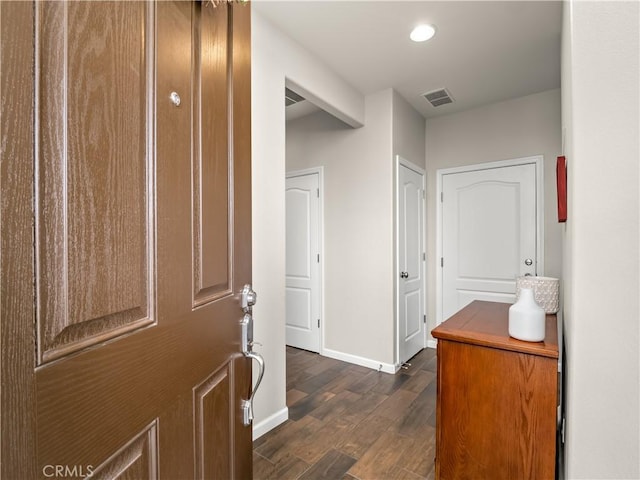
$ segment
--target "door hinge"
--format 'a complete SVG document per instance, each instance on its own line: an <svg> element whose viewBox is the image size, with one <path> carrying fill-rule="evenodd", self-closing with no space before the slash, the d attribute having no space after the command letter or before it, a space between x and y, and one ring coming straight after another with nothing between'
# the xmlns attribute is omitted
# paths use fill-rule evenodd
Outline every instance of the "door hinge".
<svg viewBox="0 0 640 480"><path fill-rule="evenodd" d="M317 257L317 263L320 263L320 255L318 252Z"/></svg>
<svg viewBox="0 0 640 480"><path fill-rule="evenodd" d="M426 261L426 254L424 251L422 257L423 261Z"/></svg>
<svg viewBox="0 0 640 480"><path fill-rule="evenodd" d="M321 197L320 196L319 188L317 188L317 198Z"/></svg>
<svg viewBox="0 0 640 480"><path fill-rule="evenodd" d="M320 328L320 319L317 319L317 327Z"/></svg>
<svg viewBox="0 0 640 480"><path fill-rule="evenodd" d="M427 323L426 319L426 315L427 314L423 315L423 323L427 324L425 323Z"/></svg>
<svg viewBox="0 0 640 480"><path fill-rule="evenodd" d="M441 257L441 267L443 267L443 257Z"/></svg>
<svg viewBox="0 0 640 480"><path fill-rule="evenodd" d="M443 193L442 191L440 196L441 204L443 201Z"/></svg>

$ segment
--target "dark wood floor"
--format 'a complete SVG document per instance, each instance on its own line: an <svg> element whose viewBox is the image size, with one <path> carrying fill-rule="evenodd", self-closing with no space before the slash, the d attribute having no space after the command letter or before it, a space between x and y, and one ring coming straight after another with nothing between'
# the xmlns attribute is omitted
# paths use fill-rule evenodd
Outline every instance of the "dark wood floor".
<svg viewBox="0 0 640 480"><path fill-rule="evenodd" d="M289 408L289 420L254 442L254 476L255 480L270 479L310 479L353 480L432 479L434 475L436 382L436 350L426 349L410 360L411 367L394 375L378 372L287 346L287 404Z"/></svg>

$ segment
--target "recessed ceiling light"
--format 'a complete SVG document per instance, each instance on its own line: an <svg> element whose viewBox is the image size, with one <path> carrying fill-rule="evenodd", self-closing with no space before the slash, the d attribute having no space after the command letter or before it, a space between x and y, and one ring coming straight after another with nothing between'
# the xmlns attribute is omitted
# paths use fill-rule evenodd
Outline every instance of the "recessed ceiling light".
<svg viewBox="0 0 640 480"><path fill-rule="evenodd" d="M410 34L410 39L416 42L423 42L428 40L432 38L435 34L435 27L431 25L427 24L422 24L415 27Z"/></svg>

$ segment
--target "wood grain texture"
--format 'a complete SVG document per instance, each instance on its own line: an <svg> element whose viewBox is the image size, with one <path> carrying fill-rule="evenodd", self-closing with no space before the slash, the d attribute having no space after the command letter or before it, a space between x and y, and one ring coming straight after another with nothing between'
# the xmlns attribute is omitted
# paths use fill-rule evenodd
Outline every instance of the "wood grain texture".
<svg viewBox="0 0 640 480"><path fill-rule="evenodd" d="M91 478L102 480L117 478L124 480L156 480L158 476L158 446L157 433L158 425L156 419L151 424L116 452L102 464L96 467L91 467L92 473ZM87 470L83 474L72 476L86 476Z"/></svg>
<svg viewBox="0 0 640 480"><path fill-rule="evenodd" d="M297 421L282 425L270 433L268 437L264 438L262 442L257 443L254 450L263 457L275 464L279 463L288 456L293 454L293 450L297 448L298 442L309 437L313 437L318 430L324 426L322 422L310 416L306 416Z"/></svg>
<svg viewBox="0 0 640 480"><path fill-rule="evenodd" d="M289 418L293 420L299 420L312 412L325 403L329 399L333 398L335 395L334 393L320 390L315 392L298 402L289 409Z"/></svg>
<svg viewBox="0 0 640 480"><path fill-rule="evenodd" d="M407 390L398 390L383 402L372 413L376 415L386 417L392 420L397 420L401 419L404 413L405 409L409 407L413 402L417 398L418 394Z"/></svg>
<svg viewBox="0 0 640 480"><path fill-rule="evenodd" d="M234 161L233 167L234 175L233 191L234 205L234 244L249 247L243 250L242 254L235 248L233 253L234 271L236 278L251 278L251 184L244 179L251 178L251 15L250 2L232 2L231 7L233 31L232 56L232 80L233 136L232 149Z"/></svg>
<svg viewBox="0 0 640 480"><path fill-rule="evenodd" d="M312 464L317 462L335 445L339 445L342 441L350 436L355 425L341 418L336 418L322 423L321 426L313 435L298 441L293 449L292 453L306 462Z"/></svg>
<svg viewBox="0 0 640 480"><path fill-rule="evenodd" d="M330 449L321 459L310 468L300 477L300 480L320 480L324 479L329 480L340 478L347 472L356 461L355 459L344 454L334 449Z"/></svg>
<svg viewBox="0 0 640 480"><path fill-rule="evenodd" d="M229 414L231 405L233 400L230 383L229 367L225 366L196 387L193 392L195 431L195 439L196 479L221 478L232 478L232 453L229 440L233 435L232 422L233 418Z"/></svg>
<svg viewBox="0 0 640 480"><path fill-rule="evenodd" d="M34 120L32 107L34 94L33 74L34 28L34 6L27 2L0 2L0 103L0 329L1 355L0 368L2 381L0 400L2 407L0 445L0 478L37 478L35 428L35 385L32 374L35 363L36 338L34 329L35 309L33 242L34 168L33 157Z"/></svg>
<svg viewBox="0 0 640 480"><path fill-rule="evenodd" d="M217 6L192 2L192 8L200 14L193 17L201 19L193 24L194 68L196 72L192 98L193 126L192 168L194 197L193 202L194 307L231 293L231 250L233 220L232 211L221 206L230 204L233 158L229 153L231 114L229 98L231 61L229 20L231 7L224 3Z"/></svg>
<svg viewBox="0 0 640 480"><path fill-rule="evenodd" d="M244 283L251 283L252 274L251 181L251 12L250 3L240 3L232 2L229 22L232 27L231 59L232 83L231 96L233 137L230 150L233 156L233 247L230 253L233 259L233 290L237 295L241 290ZM252 472L252 428L243 425L239 409L236 413L235 436L235 473L237 478L251 478ZM252 388L252 361L241 357L234 359L235 399L247 398Z"/></svg>
<svg viewBox="0 0 640 480"><path fill-rule="evenodd" d="M233 253L233 294L193 310L192 218L188 213L192 205L191 148L191 110L170 104L168 92L179 91L187 106L191 104L192 68L192 8L189 2L112 2L0 2L2 79L1 239L2 369L2 478L40 478L46 465L61 465L71 469L99 465L95 478L155 478L160 472L168 478L195 478L193 389L225 365L224 395L202 395L201 414L209 432L206 452L227 450L226 463L213 456L211 469L237 479L251 477L251 427L243 426L239 400L249 396L251 365L239 352L239 291L251 279L250 212L224 202L219 208L235 210ZM231 80L239 84L228 104L239 105L236 121L250 123L249 10L247 6L240 16L224 16L245 57ZM250 136L232 139L241 155L232 155L234 194L250 209ZM140 328L138 314L149 328Z"/></svg>
<svg viewBox="0 0 640 480"><path fill-rule="evenodd" d="M151 103L146 86L149 81L147 64L153 60L145 56L145 44L153 43L151 7L141 2L92 4L85 2L67 3L65 31L66 53L62 98L66 99L64 123L66 159L41 159L43 163L61 162L59 169L65 176L62 187L66 194L64 201L68 263L67 271L69 311L74 323L92 321L124 313L127 322L147 317L149 313L149 281L155 273L147 271L154 255L150 250L148 217L152 204L148 190L150 171L154 168L153 159L147 150L148 140L153 128L148 122L147 108ZM43 37L41 48L46 44L54 49L62 46L48 43ZM42 91L41 100L56 92Z"/></svg>
<svg viewBox="0 0 640 480"><path fill-rule="evenodd" d="M39 277L38 286L39 358L42 363L125 333L153 322L153 279L152 196L149 179L154 167L153 156L148 147L153 126L148 124L151 101L147 94L150 73L145 45L153 45L151 5L140 2L90 4L86 2L40 2L36 4L37 18L37 107L38 170L36 232Z"/></svg>
<svg viewBox="0 0 640 480"><path fill-rule="evenodd" d="M300 459L292 455L285 457L275 465L254 451L253 458L253 478L259 479L282 480L296 479L302 474L309 469L310 465L304 462Z"/></svg>
<svg viewBox="0 0 640 480"><path fill-rule="evenodd" d="M287 347L287 383L291 401L288 405L290 410L296 412L296 416L254 442L254 479L285 478L289 479L316 478L354 479L430 479L434 473L435 427L428 423L436 404L434 350L425 349L411 360L411 368L402 372L406 379L394 380L394 376L320 356L303 350ZM298 389L303 383L309 392L306 396Z"/></svg>
<svg viewBox="0 0 640 480"><path fill-rule="evenodd" d="M390 428L393 423L389 418L373 415L369 415L366 420L358 423L350 435L340 443L340 450L346 454L358 459L362 458L382 434Z"/></svg>
<svg viewBox="0 0 640 480"><path fill-rule="evenodd" d="M166 411L161 418L161 432L168 432L169 434L158 435L159 455L158 462L161 478L177 479L188 478L194 478L195 466L197 460L194 436L194 417L193 394L189 395L181 395ZM192 422L185 422L185 418L191 418ZM191 461L184 461L190 459Z"/></svg>
<svg viewBox="0 0 640 480"><path fill-rule="evenodd" d="M549 353L557 349L557 345L547 341L539 346L538 354L531 353L532 348L523 348L524 352L514 350L518 345L510 342L508 338L497 339L489 345L485 331L500 332L509 321L505 308L481 308L482 314L473 303L443 324L435 336L446 330L449 320L454 325L448 329L456 332L455 340L439 337L438 350L438 366L436 478L445 479L469 478L488 479L553 479L555 474L557 385L557 360ZM477 344L478 332L483 333L481 344ZM460 324L470 327L467 333ZM555 331L555 315L551 327Z"/></svg>
<svg viewBox="0 0 640 480"><path fill-rule="evenodd" d="M529 342L518 340L509 336L508 331L508 323L503 320L508 317L509 304L496 302L475 301L441 324L432 331L433 338L457 341L463 341L470 344L499 348L516 352L524 352L558 359L559 354L556 315L546 315L545 340L541 342Z"/></svg>

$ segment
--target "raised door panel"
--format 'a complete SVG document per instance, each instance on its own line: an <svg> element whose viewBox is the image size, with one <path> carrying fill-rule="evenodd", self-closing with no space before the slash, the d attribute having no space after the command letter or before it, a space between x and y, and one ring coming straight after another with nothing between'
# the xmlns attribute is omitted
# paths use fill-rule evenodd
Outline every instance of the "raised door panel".
<svg viewBox="0 0 640 480"><path fill-rule="evenodd" d="M404 213L402 221L404 243L402 263L402 269L409 274L408 280L421 280L421 271L420 267L422 254L421 229L422 225L421 218L422 190L420 182L421 178L417 175L411 175L411 177L417 177L405 182L403 186L403 211Z"/></svg>
<svg viewBox="0 0 640 480"><path fill-rule="evenodd" d="M195 388L193 392L195 436L196 450L196 479L232 478L233 447L228 443L233 434L233 418L231 406L234 402L228 365L212 375Z"/></svg>
<svg viewBox="0 0 640 480"><path fill-rule="evenodd" d="M151 178L154 166L151 138L149 85L151 81L150 57L154 43L152 6L142 2L36 2L36 118L37 158L36 245L38 280L38 359L44 363L154 322L154 247L151 226L153 220L153 194Z"/></svg>
<svg viewBox="0 0 640 480"><path fill-rule="evenodd" d="M231 293L231 264L232 220L229 208L230 203L233 157L229 153L229 137L230 119L228 78L230 73L227 5L223 3L214 7L211 3L192 2L193 18L199 19L193 23L193 64L194 74L192 105L193 118L192 139L193 205L194 305L200 305Z"/></svg>
<svg viewBox="0 0 640 480"><path fill-rule="evenodd" d="M414 291L404 296L404 337L401 339L406 342L410 340L416 335L422 332L422 323L420 291Z"/></svg>
<svg viewBox="0 0 640 480"><path fill-rule="evenodd" d="M66 476L83 478L87 476L98 479L141 480L158 480L158 459L159 453L157 448L158 444L157 437L158 421L153 421L150 425L116 452L108 459L98 467L84 467L85 471L83 476L79 471L78 475Z"/></svg>
<svg viewBox="0 0 640 480"><path fill-rule="evenodd" d="M311 308L312 304L311 299L311 290L302 288L286 287L286 305L287 317L286 326L290 329L299 329L306 332L311 331L312 327L311 322L311 317L312 313Z"/></svg>
<svg viewBox="0 0 640 480"><path fill-rule="evenodd" d="M312 238L310 229L311 227L311 206L310 197L311 193L309 190L298 188L287 188L286 193L286 276L292 280L310 280L311 274L311 242Z"/></svg>
<svg viewBox="0 0 640 480"><path fill-rule="evenodd" d="M495 281L512 281L518 273L519 259L522 255L520 251L520 182L482 181L462 187L456 191L458 238L459 243L458 258L458 280ZM500 260L491 264L491 268L487 268L487 258Z"/></svg>

